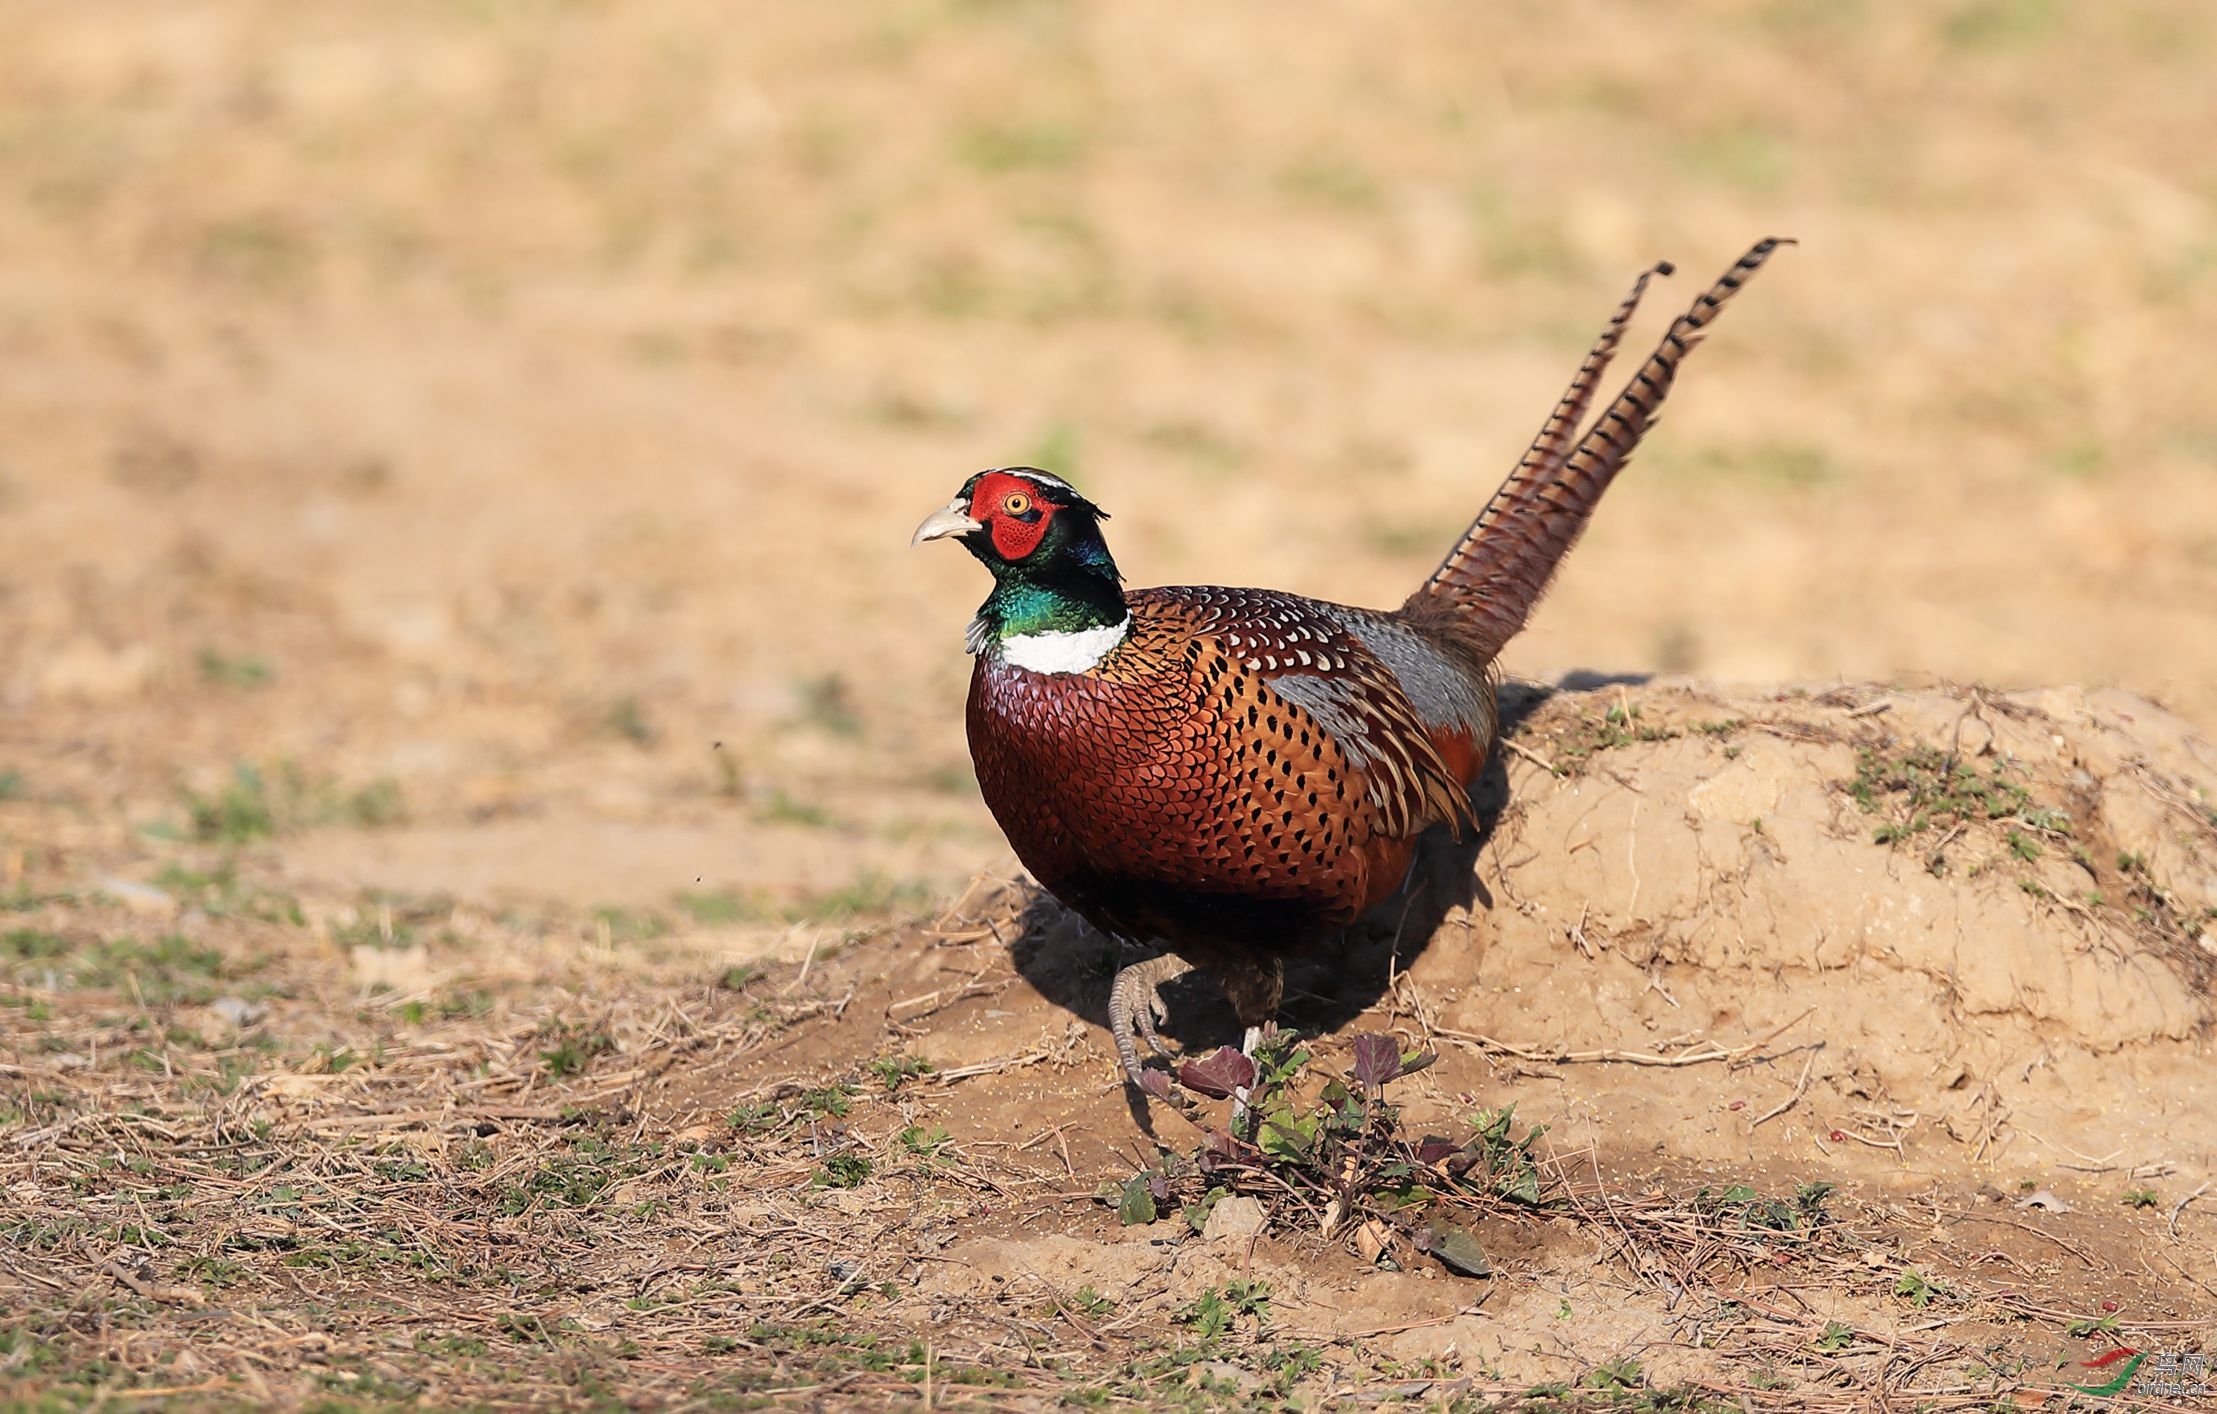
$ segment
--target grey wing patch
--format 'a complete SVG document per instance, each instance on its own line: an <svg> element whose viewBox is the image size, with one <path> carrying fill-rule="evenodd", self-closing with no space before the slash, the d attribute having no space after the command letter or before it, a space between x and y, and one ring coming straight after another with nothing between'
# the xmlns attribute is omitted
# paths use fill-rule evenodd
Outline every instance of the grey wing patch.
<svg viewBox="0 0 2217 1414"><path fill-rule="evenodd" d="M1360 677L1295 671L1272 677L1261 684L1266 690L1304 711L1329 735L1366 781L1365 800L1377 813L1378 832L1391 837L1408 837L1436 820L1453 819L1467 811L1467 799L1428 738L1405 694Z"/></svg>
<svg viewBox="0 0 2217 1414"><path fill-rule="evenodd" d="M1474 683L1470 676L1411 630L1384 615L1334 606L1334 613L1346 630L1392 671L1418 715L1429 728L1468 731L1480 742L1491 738L1495 711L1490 683Z"/></svg>
<svg viewBox="0 0 2217 1414"><path fill-rule="evenodd" d="M1356 679L1291 673L1269 679L1263 687L1306 711L1335 740L1354 765L1368 771L1381 760L1370 723L1362 711L1362 686Z"/></svg>

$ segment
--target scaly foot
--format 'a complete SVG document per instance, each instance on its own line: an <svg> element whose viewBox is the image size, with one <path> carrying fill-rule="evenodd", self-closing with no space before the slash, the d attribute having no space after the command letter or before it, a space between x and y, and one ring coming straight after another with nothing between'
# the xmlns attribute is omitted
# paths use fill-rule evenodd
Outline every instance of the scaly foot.
<svg viewBox="0 0 2217 1414"><path fill-rule="evenodd" d="M1156 1031L1157 1024L1167 1019L1167 1008L1160 995L1162 985L1192 970L1192 964L1173 954L1165 954L1122 968L1114 977L1109 1004L1109 1021L1117 1052L1128 1077L1135 1086L1141 1083L1142 1067L1135 1040L1142 1037L1156 1054L1168 1059L1173 1054Z"/></svg>

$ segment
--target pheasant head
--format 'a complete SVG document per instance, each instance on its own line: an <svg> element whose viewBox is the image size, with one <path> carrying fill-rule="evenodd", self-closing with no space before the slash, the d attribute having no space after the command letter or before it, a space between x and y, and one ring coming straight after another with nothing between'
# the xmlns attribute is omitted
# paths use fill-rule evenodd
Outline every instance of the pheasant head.
<svg viewBox="0 0 2217 1414"><path fill-rule="evenodd" d="M966 481L954 498L919 525L911 544L954 537L992 572L996 584L970 627L970 652L989 652L1037 671L1083 671L1120 642L1130 619L1118 571L1099 528L1107 514L1060 478L1031 467L1009 467L980 472Z"/></svg>

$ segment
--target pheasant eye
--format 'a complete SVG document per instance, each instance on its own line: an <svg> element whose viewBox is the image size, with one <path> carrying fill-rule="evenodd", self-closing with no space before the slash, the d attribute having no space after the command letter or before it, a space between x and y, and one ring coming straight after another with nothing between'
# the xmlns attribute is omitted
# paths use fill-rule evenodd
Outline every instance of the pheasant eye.
<svg viewBox="0 0 2217 1414"><path fill-rule="evenodd" d="M1005 513L1014 516L1022 516L1031 509L1033 502L1028 495L1019 492L1007 495L1002 502L1002 508Z"/></svg>

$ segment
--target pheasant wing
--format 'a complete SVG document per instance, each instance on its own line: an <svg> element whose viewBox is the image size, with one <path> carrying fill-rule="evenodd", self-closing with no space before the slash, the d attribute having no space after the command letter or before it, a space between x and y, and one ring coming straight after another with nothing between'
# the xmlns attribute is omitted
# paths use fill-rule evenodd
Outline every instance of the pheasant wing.
<svg viewBox="0 0 2217 1414"><path fill-rule="evenodd" d="M1245 759L1245 783L1251 790L1276 773L1294 777L1303 763L1322 763L1327 774L1344 762L1367 835L1406 839L1437 823L1471 820L1465 777L1491 694L1472 688L1470 676L1382 615L1265 590L1175 590L1191 618L1192 668ZM1278 802L1297 816L1309 800Z"/></svg>

